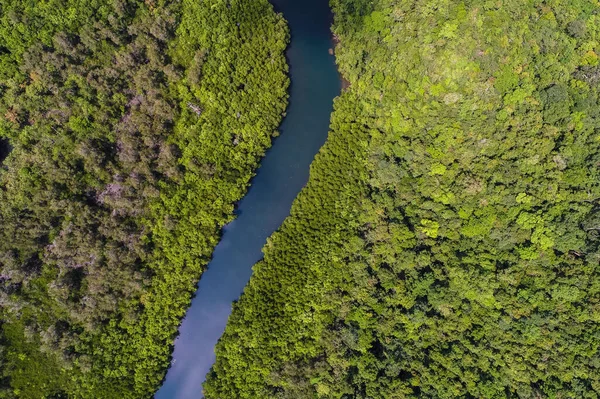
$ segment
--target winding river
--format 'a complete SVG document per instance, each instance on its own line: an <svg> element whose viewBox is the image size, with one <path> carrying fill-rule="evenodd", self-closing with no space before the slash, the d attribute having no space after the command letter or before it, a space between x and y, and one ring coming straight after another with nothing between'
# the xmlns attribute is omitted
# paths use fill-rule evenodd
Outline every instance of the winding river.
<svg viewBox="0 0 600 399"><path fill-rule="evenodd" d="M224 228L222 237L213 254L213 258L199 283L197 293L180 328L180 334L175 343L172 365L161 388L155 395L155 399L196 399L201 397L201 385L215 360L214 347L225 328L232 302L238 298L251 275L253 266L262 256L261 250L269 236L278 228L289 213L292 202L308 179L310 162L326 140L334 96L339 94L341 87L333 56L328 52L333 46L330 33L331 15L327 0L271 0L277 12L282 12L287 20L291 31L291 42L287 52L291 79L290 100L286 116L280 128L281 135L266 154L247 194L239 204L237 212L237 219Z"/></svg>

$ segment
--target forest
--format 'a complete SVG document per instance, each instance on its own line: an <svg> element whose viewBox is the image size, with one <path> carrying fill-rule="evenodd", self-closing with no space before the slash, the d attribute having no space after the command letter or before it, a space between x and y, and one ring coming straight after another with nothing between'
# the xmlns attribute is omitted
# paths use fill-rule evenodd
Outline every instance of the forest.
<svg viewBox="0 0 600 399"><path fill-rule="evenodd" d="M268 242L216 348L217 359L203 387L206 399L598 398L600 394L600 6L597 0L331 0L336 61L347 86L335 102L328 139L311 166L310 180L295 201L289 217ZM290 37L286 23L267 0L2 0L0 10L0 398L150 398L166 374L177 329L224 226L235 218L235 203L242 198L286 111L289 82L284 52Z"/></svg>
<svg viewBox="0 0 600 399"><path fill-rule="evenodd" d="M335 102L328 140L311 166L311 178L294 203L290 216L268 242L241 299L236 302L225 333L216 348L217 359L203 387L206 399L241 398L339 398L597 398L600 394L600 64L600 4L593 0L372 0L331 0L335 18L333 32L340 41L335 51L340 71L350 85Z"/></svg>
<svg viewBox="0 0 600 399"><path fill-rule="evenodd" d="M233 219L235 203L244 195L254 171L275 135L287 104L288 70L284 55L289 35L285 21L266 0L3 0L0 4L0 327L0 398L148 398L157 389L169 365L173 340L200 276L218 240L221 227Z"/></svg>

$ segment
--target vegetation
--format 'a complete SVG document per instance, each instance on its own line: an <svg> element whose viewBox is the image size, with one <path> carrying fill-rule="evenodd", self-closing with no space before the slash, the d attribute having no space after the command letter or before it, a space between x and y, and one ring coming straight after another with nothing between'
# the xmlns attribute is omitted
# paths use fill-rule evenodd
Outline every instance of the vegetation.
<svg viewBox="0 0 600 399"><path fill-rule="evenodd" d="M204 386L206 398L597 398L600 392L600 201L599 4L592 0L440 0L332 0L335 16L334 32L341 41L335 53L342 73L351 85L336 102L329 139L312 166L310 181L295 202L290 216L266 244L264 259L255 266L253 276L233 312L217 350L217 360Z"/></svg>
<svg viewBox="0 0 600 399"><path fill-rule="evenodd" d="M0 307L2 327L0 338L0 397L148 398L158 386L168 366L171 346L200 274L208 261L221 227L233 219L234 203L241 198L280 121L286 105L288 80L284 54L288 34L284 19L275 13L267 0L51 0L41 1L5 0L0 5L0 139L7 139L12 149L0 169Z"/></svg>

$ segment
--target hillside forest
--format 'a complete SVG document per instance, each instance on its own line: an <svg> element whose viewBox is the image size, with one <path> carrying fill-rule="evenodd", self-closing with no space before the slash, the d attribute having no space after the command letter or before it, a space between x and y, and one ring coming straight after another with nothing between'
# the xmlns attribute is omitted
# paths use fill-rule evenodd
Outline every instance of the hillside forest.
<svg viewBox="0 0 600 399"><path fill-rule="evenodd" d="M234 218L234 204L243 196L259 161L274 137L287 104L288 70L283 53L289 40L286 23L266 0L43 0L3 0L0 4L0 137L3 149L0 182L0 398L148 398L157 389L169 365L172 344L196 284L218 240L220 228Z"/></svg>
<svg viewBox="0 0 600 399"><path fill-rule="evenodd" d="M347 87L335 101L328 140L312 164L310 178L281 228L270 238L216 348L217 359L203 387L206 399L599 398L600 382L600 4L594 0L331 0L336 60ZM286 22L267 0L2 0L0 10L0 398L150 398L165 376L176 331L223 227L234 218L236 200L241 199L285 112L289 82L284 51L290 38Z"/></svg>
<svg viewBox="0 0 600 399"><path fill-rule="evenodd" d="M333 31L340 41L335 51L339 67L349 86L335 103L328 140L312 165L310 181L297 198L289 217L264 247L264 259L255 265L253 276L235 307L217 349L217 360L204 386L205 398L355 399L385 398L598 398L600 391L600 126L599 3L593 0L331 0L335 16Z"/></svg>

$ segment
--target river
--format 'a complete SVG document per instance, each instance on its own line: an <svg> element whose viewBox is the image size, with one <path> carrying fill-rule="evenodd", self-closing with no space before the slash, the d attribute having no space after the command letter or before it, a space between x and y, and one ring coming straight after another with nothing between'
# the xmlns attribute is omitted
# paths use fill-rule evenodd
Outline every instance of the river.
<svg viewBox="0 0 600 399"><path fill-rule="evenodd" d="M199 283L197 293L180 327L180 334L175 342L172 365L161 388L155 395L155 399L197 399L201 397L201 385L215 360L214 348L226 325L232 302L239 298L252 273L252 266L263 257L261 250L269 236L278 228L289 213L292 202L308 180L310 163L326 139L334 97L340 93L340 81L334 58L329 52L333 45L330 31L331 15L327 0L272 0L275 10L282 13L288 22L291 33L291 42L287 50L291 82L289 105L286 116L279 130L281 134L266 154L247 194L240 202L236 212L237 218L223 229L222 237L213 254L213 258Z"/></svg>

